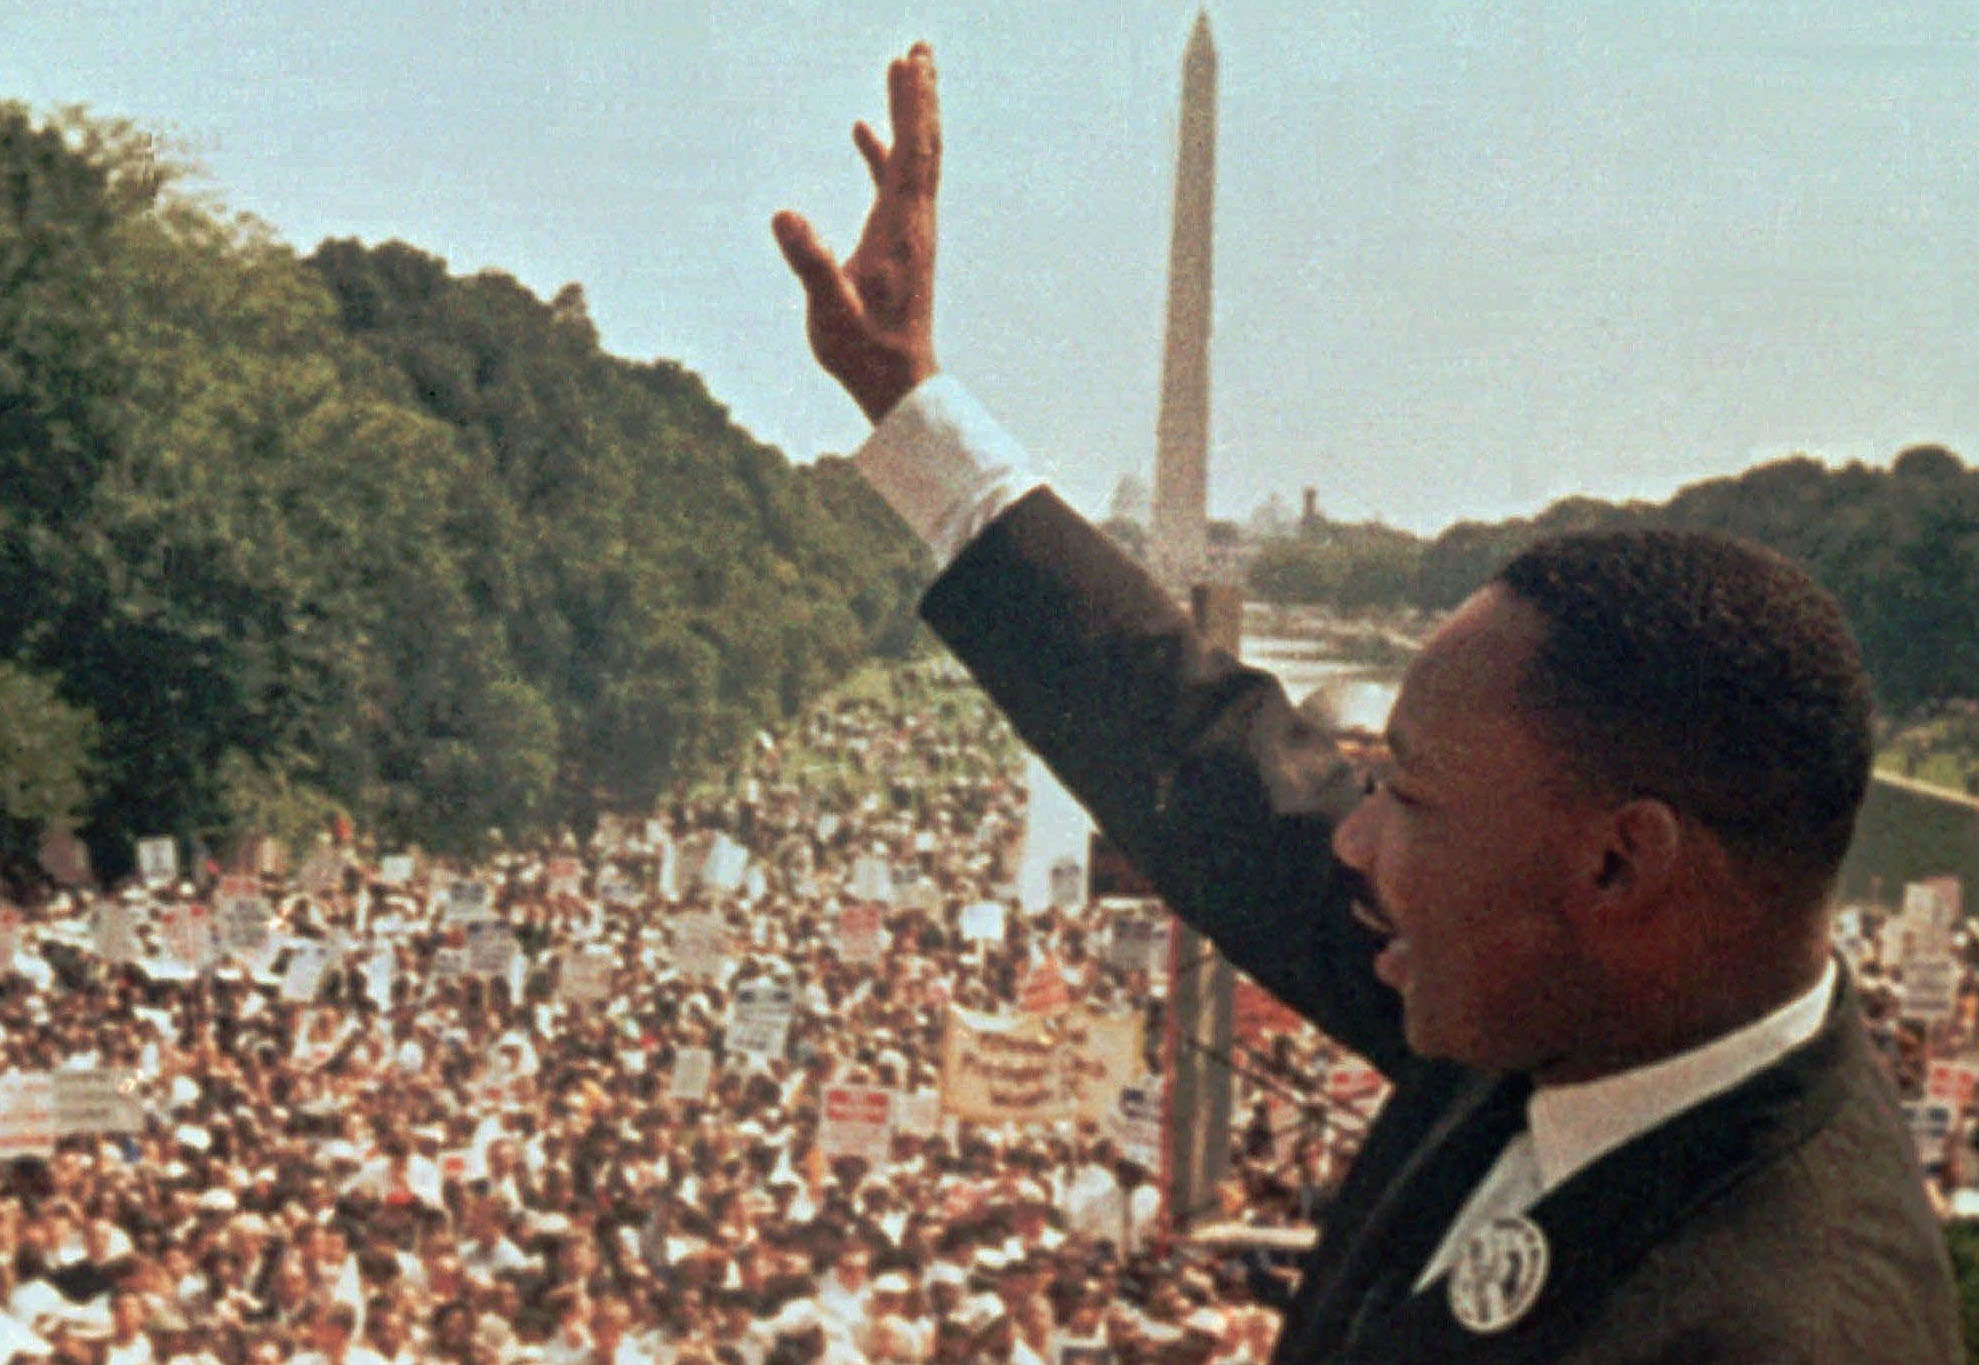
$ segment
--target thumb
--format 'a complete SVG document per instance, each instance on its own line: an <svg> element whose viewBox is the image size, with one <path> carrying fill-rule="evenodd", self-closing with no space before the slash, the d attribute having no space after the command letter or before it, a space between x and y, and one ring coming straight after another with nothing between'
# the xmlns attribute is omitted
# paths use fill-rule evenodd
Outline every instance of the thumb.
<svg viewBox="0 0 1979 1365"><path fill-rule="evenodd" d="M828 325L852 320L861 312L855 291L830 251L824 246L807 220L799 214L786 210L775 215L772 220L773 234L786 261L805 289L813 323Z"/></svg>

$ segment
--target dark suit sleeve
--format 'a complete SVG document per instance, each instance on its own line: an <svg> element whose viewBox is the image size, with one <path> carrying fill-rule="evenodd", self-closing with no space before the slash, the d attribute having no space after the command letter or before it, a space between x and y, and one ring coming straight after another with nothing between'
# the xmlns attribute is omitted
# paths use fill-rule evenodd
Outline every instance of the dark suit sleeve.
<svg viewBox="0 0 1979 1365"><path fill-rule="evenodd" d="M971 542L930 589L921 606L924 617L1006 712L1016 729L1179 914L1214 940L1232 962L1340 1041L1392 1075L1404 1059L1397 998L1371 974L1375 937L1350 917L1342 878L1329 848L1332 829L1358 798L1358 780L1332 744L1293 709L1275 679L1202 646L1183 614L1141 569L1046 489L1019 500Z"/></svg>

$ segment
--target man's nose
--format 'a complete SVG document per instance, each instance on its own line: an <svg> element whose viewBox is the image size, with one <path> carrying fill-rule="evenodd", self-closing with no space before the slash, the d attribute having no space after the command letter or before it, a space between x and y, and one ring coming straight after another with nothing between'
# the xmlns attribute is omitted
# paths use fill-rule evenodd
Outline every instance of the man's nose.
<svg viewBox="0 0 1979 1365"><path fill-rule="evenodd" d="M1373 849L1377 800L1373 794L1364 797L1334 829L1332 839L1333 853L1342 864L1361 874L1369 873Z"/></svg>

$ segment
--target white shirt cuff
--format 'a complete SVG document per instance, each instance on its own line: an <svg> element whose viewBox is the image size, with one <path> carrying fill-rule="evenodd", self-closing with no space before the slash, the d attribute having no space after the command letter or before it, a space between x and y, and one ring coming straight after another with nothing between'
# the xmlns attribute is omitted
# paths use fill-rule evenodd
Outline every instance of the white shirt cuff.
<svg viewBox="0 0 1979 1365"><path fill-rule="evenodd" d="M866 480L931 549L940 567L945 567L1002 510L1042 482L1032 471L1025 452L960 382L942 374L927 379L893 407L853 458Z"/></svg>

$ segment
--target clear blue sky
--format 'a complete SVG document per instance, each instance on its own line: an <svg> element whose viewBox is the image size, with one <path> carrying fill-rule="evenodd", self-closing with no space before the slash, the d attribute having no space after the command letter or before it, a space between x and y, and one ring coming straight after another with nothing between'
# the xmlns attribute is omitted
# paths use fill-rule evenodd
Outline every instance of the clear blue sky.
<svg viewBox="0 0 1979 1365"><path fill-rule="evenodd" d="M1979 461L1979 9L1971 0L1633 0L1230 0L1209 7L1222 67L1211 505L1244 516L1267 492L1315 485L1326 510L1432 530L1454 519L1530 512L1566 492L1650 496L1790 450L1884 462L1906 443L1936 439ZM1077 502L1098 511L1121 473L1145 470L1152 447L1180 55L1197 7L1174 0L894 4L849 0L278 3L264 0L71 1L0 6L0 96L128 116L187 143L228 205L262 216L301 251L328 235L407 239L465 270L503 268L543 295L579 280L612 351L685 360L754 432L799 458L856 444L864 423L804 354L797 301L765 226L776 207L800 208L849 248L866 198L849 124L883 114L881 64L917 36L936 43L948 131L939 335L943 360L994 405Z"/></svg>

